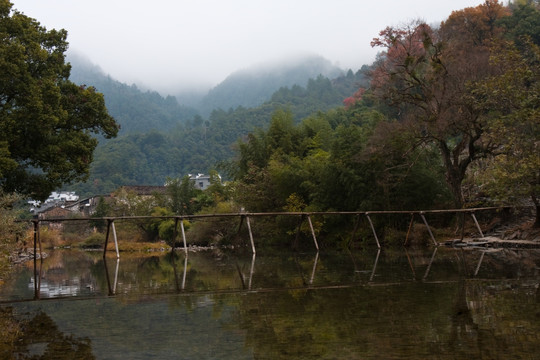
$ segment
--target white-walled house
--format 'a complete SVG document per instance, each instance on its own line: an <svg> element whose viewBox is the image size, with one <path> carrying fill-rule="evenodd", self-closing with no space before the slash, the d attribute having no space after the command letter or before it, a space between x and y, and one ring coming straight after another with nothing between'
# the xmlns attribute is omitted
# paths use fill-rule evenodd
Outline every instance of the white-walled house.
<svg viewBox="0 0 540 360"><path fill-rule="evenodd" d="M29 200L27 203L31 205L30 212L42 212L61 204L71 204L79 201L79 196L72 191L63 191L59 192L53 191L49 196L43 203L43 204L39 201L33 200Z"/></svg>
<svg viewBox="0 0 540 360"><path fill-rule="evenodd" d="M199 173L195 175L191 174L188 174L190 179L194 184L195 188L202 190L205 190L211 185L210 180L210 175L206 175L201 173ZM221 175L217 175L220 179L221 179Z"/></svg>
<svg viewBox="0 0 540 360"><path fill-rule="evenodd" d="M45 201L45 203L69 202L75 202L79 200L79 196L74 193L76 192L71 192L65 191L57 192L53 191L50 195Z"/></svg>

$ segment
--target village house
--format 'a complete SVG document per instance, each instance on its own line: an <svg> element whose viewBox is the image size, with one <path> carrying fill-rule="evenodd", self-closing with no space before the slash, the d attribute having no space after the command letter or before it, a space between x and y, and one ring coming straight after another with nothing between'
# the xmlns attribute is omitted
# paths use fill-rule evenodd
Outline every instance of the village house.
<svg viewBox="0 0 540 360"><path fill-rule="evenodd" d="M64 219L72 217L73 213L69 210L63 207L59 206L49 206L41 211L37 212L37 217L39 220L56 219ZM62 229L63 227L62 222L51 222L47 224L50 229Z"/></svg>
<svg viewBox="0 0 540 360"><path fill-rule="evenodd" d="M65 206L65 208L69 210L74 213L78 213L84 217L88 217L94 214L101 198L102 198L106 201L110 201L111 195L98 195L92 197L86 198Z"/></svg>
<svg viewBox="0 0 540 360"><path fill-rule="evenodd" d="M121 186L116 193L126 192L128 193L132 193L138 196L152 196L156 194L160 194L162 195L166 194L166 186L160 186L138 185L130 185L128 186Z"/></svg>
<svg viewBox="0 0 540 360"><path fill-rule="evenodd" d="M202 190L206 190L211 184L210 179L210 175L207 175L199 173L195 175L191 174L188 174L190 179L194 184L195 188ZM218 175L219 179L221 179L222 178Z"/></svg>

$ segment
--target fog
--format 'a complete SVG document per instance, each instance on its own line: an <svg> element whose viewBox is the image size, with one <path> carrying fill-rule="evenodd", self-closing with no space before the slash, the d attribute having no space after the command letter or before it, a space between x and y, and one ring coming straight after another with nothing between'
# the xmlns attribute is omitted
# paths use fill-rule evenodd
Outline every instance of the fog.
<svg viewBox="0 0 540 360"><path fill-rule="evenodd" d="M123 82L132 83L167 94L189 89L206 89L217 84L232 72L266 62L276 62L288 57L309 54L322 56L342 68L355 70L373 61L378 50L371 48L370 42L385 26L398 25L419 18L433 24L438 24L456 10L481 4L482 0L456 0L452 1L410 0L363 1L359 0L200 0L195 1L175 0L103 0L85 1L63 0L12 0L14 8L37 20L47 28L66 28L71 51L83 54L106 73Z"/></svg>

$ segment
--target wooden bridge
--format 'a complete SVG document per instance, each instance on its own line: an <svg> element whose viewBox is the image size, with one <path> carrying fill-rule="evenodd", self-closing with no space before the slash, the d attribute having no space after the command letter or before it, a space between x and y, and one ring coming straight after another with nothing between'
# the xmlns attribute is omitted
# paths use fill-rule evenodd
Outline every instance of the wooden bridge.
<svg viewBox="0 0 540 360"><path fill-rule="evenodd" d="M414 223L415 217L419 217L425 225L434 246L442 245L436 239L428 223L426 216L436 214L467 214L471 216L481 238L485 238L475 214L479 212L490 211L507 211L515 207L486 207L480 208L440 210L394 211L339 211L317 212L273 212L257 213L246 212L167 216L124 216L93 218L64 218L34 219L28 220L34 224L34 259L36 255L38 242L41 256L41 241L39 235L39 223L48 223L78 221L91 221L101 220L107 222L107 227L103 255L105 257L111 233L115 244L116 256L120 257L115 226L115 221L127 220L174 219L174 230L173 239L175 243L178 236L178 226L179 224L185 252L188 252L184 224L184 220L211 218L236 217L240 219L239 232L245 221L248 230L252 252L256 253L255 243L251 227L250 218L264 217L290 216L299 218L297 230L297 239L300 232L300 228L303 222L307 220L316 250L320 249L311 218L320 215L332 215L351 216L355 218L355 223L352 235L353 240L362 218L366 218L373 234L377 247L381 248L380 242L372 220L371 216L406 215L410 215L410 221L404 245L408 244L410 234Z"/></svg>

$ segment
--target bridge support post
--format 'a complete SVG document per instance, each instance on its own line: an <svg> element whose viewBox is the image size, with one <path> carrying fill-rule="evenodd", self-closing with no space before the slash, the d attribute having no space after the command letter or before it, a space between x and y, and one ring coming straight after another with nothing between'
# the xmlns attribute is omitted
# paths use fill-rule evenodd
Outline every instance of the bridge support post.
<svg viewBox="0 0 540 360"><path fill-rule="evenodd" d="M405 241L403 245L404 246L408 246L409 236L414 224L414 213L411 213L411 218L407 233Z"/></svg>
<svg viewBox="0 0 540 360"><path fill-rule="evenodd" d="M483 259L485 255L486 251L482 251L481 256L478 263L476 268L475 271L474 275L475 277L477 276L482 263Z"/></svg>
<svg viewBox="0 0 540 360"><path fill-rule="evenodd" d="M250 239L250 241L252 249L252 253L254 254L256 253L253 236L251 228L249 216L245 215L240 215L240 222L238 230L238 234L239 234L243 223L245 218L247 226Z"/></svg>
<svg viewBox="0 0 540 360"><path fill-rule="evenodd" d="M103 254L103 258L105 258L107 249L110 232L111 225L113 221L112 219L106 219L107 221L107 229L105 241L104 246Z"/></svg>
<svg viewBox="0 0 540 360"><path fill-rule="evenodd" d="M421 212L420 215L423 221L426 226L431 238L434 243L435 246L437 246L439 245L437 241L436 241L432 232L430 228L424 215L424 212Z"/></svg>
<svg viewBox="0 0 540 360"><path fill-rule="evenodd" d="M237 235L239 235L241 229L243 224L245 215L241 215L240 217L240 221L239 226L237 231Z"/></svg>
<svg viewBox="0 0 540 360"><path fill-rule="evenodd" d="M373 233L378 247L379 249L381 248L378 237L375 230L374 226L370 217L369 218L369 213L367 213L365 214L369 222Z"/></svg>
<svg viewBox="0 0 540 360"><path fill-rule="evenodd" d="M173 237L171 247L172 247L172 251L170 252L174 252L177 237L178 229L178 223L179 219L176 217L175 216L174 220Z"/></svg>
<svg viewBox="0 0 540 360"><path fill-rule="evenodd" d="M314 281L314 278L317 265L319 257L319 252L317 251L314 261L313 267L312 270L311 277L309 283L309 285L312 285Z"/></svg>
<svg viewBox="0 0 540 360"><path fill-rule="evenodd" d="M187 248L186 236L185 233L184 222L182 218L180 222L182 238L183 240L184 250L187 256L188 249Z"/></svg>
<svg viewBox="0 0 540 360"><path fill-rule="evenodd" d="M115 248L117 256L118 259L119 257L119 251L118 247L117 236L113 219L107 219L107 229L104 247L103 256L105 258L108 245L108 242L111 228L112 228L113 236L115 244Z"/></svg>
<svg viewBox="0 0 540 360"><path fill-rule="evenodd" d="M377 252L377 254L375 260L370 277L369 281L372 282L374 278L377 266L379 260L380 252L381 254L381 249L379 248Z"/></svg>
<svg viewBox="0 0 540 360"><path fill-rule="evenodd" d="M252 280L254 272L254 268L255 264L256 254L254 253L253 252L251 265L250 269L250 273L248 285L248 289L251 290L252 286Z"/></svg>
<svg viewBox="0 0 540 360"><path fill-rule="evenodd" d="M39 220L32 220L32 221L34 225L34 262L36 261L37 253L37 244L39 244L39 253L41 261L43 260L42 247L40 236L39 225Z"/></svg>
<svg viewBox="0 0 540 360"><path fill-rule="evenodd" d="M475 216L474 212L471 212L471 215L473 219L478 230L481 237L484 238L484 235L478 222Z"/></svg>
<svg viewBox="0 0 540 360"><path fill-rule="evenodd" d="M256 252L255 248L254 241L251 228L249 216L246 216L246 222L248 229L251 245L252 249L252 253L255 254Z"/></svg>
<svg viewBox="0 0 540 360"><path fill-rule="evenodd" d="M315 246L317 250L318 251L319 251L319 247L318 244L314 230L310 216L311 215L307 215L307 217L310 228L314 242Z"/></svg>
<svg viewBox="0 0 540 360"><path fill-rule="evenodd" d="M39 230L39 220L34 220L34 242L33 247L34 277L34 295L35 299L39 299L40 295L41 277L41 265L43 261L42 247ZM38 273L37 266L37 243L39 243L40 264L40 268Z"/></svg>
<svg viewBox="0 0 540 360"><path fill-rule="evenodd" d="M120 256L119 254L119 250L118 246L117 235L114 222L113 220L111 223L111 225L113 233L113 237L115 245L116 255L118 260Z"/></svg>

